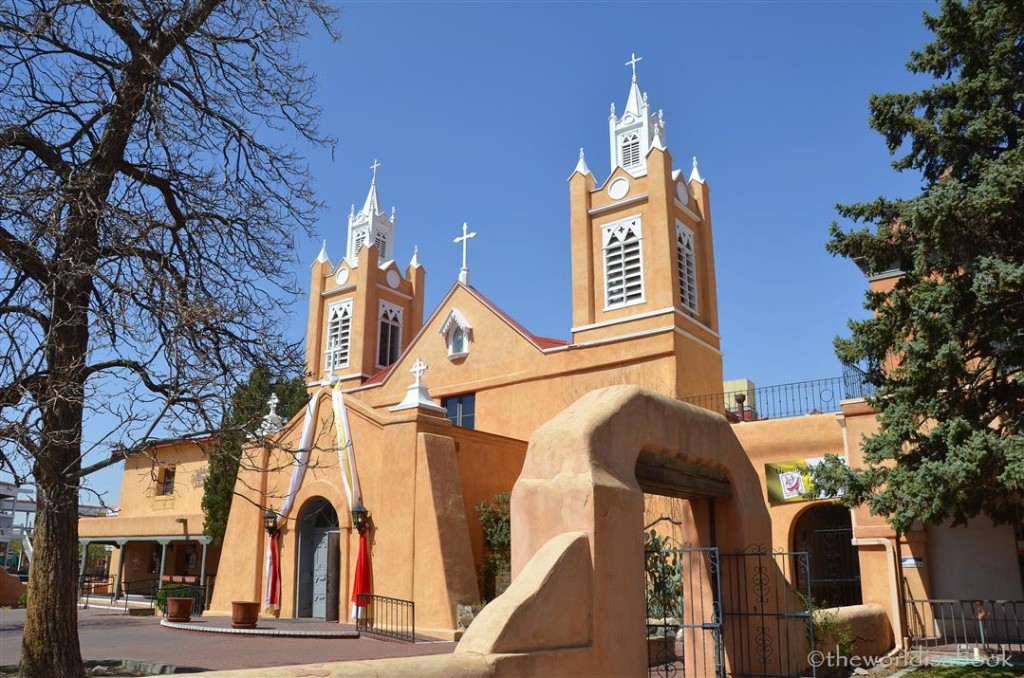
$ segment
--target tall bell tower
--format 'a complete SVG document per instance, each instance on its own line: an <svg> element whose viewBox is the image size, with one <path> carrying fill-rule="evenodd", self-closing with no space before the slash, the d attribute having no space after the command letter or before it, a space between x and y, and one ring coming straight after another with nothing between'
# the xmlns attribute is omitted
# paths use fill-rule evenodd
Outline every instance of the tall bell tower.
<svg viewBox="0 0 1024 678"><path fill-rule="evenodd" d="M672 332L677 360L676 395L680 397L721 391L722 374L709 187L694 161L688 178L672 165L672 157L666 144L666 127L662 111L654 112L637 81L637 65L642 59L634 54L626 63L633 71L625 106L620 117L613 102L609 119L610 174L600 186L589 168L582 150L575 170L570 178L573 309L573 344L620 342L653 334Z"/></svg>
<svg viewBox="0 0 1024 678"><path fill-rule="evenodd" d="M414 250L409 266L402 272L394 261L396 215L393 207L389 217L380 207L375 173L381 164L374 160L370 187L362 208L357 213L353 204L349 215L344 258L335 266L328 257L326 240L312 267L307 335L306 368L309 389L340 379L346 387L357 386L395 362L422 326L425 273Z"/></svg>

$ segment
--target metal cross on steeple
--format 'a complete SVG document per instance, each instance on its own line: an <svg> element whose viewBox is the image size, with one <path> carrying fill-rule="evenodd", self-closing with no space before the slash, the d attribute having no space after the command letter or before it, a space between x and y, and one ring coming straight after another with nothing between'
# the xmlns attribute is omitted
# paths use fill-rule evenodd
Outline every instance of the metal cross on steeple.
<svg viewBox="0 0 1024 678"><path fill-rule="evenodd" d="M375 159L373 163L370 167L372 171L372 179L371 183L375 184L376 170L382 165Z"/></svg>
<svg viewBox="0 0 1024 678"><path fill-rule="evenodd" d="M467 264L467 251L468 240L477 237L477 232L468 232L468 224L464 221L463 228L463 236L455 238L453 242L462 244L462 267L459 274L459 281L465 285L469 285L469 270Z"/></svg>
<svg viewBox="0 0 1024 678"><path fill-rule="evenodd" d="M643 59L642 57L638 57L632 52L631 59L624 64L632 67L632 79L635 83L636 79L636 64Z"/></svg>

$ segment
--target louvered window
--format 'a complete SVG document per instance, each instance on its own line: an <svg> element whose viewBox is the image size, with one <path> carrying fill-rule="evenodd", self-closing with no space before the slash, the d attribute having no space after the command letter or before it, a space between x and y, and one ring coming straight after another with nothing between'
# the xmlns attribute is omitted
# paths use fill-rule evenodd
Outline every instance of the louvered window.
<svg viewBox="0 0 1024 678"><path fill-rule="evenodd" d="M387 260L386 253L386 249L387 245L386 236L384 233L377 233L375 236L375 245L378 249L379 253L379 264L383 264Z"/></svg>
<svg viewBox="0 0 1024 678"><path fill-rule="evenodd" d="M328 327L326 349L325 371L332 372L337 369L348 367L351 339L352 301L349 300L330 307L328 315Z"/></svg>
<svg viewBox="0 0 1024 678"><path fill-rule="evenodd" d="M401 333L401 323L402 309L382 301L379 319L379 338L377 363L379 367L386 367L394 363L398 358L400 353Z"/></svg>
<svg viewBox="0 0 1024 678"><path fill-rule="evenodd" d="M624 168L634 167L640 165L640 148L639 133L635 131L621 135L621 163Z"/></svg>
<svg viewBox="0 0 1024 678"><path fill-rule="evenodd" d="M644 294L640 218L636 218L604 226L603 233L605 284L605 301L606 309L642 302Z"/></svg>
<svg viewBox="0 0 1024 678"><path fill-rule="evenodd" d="M352 250L354 259L358 258L360 251L364 245L366 240L367 234L366 230L359 230L353 236L353 243Z"/></svg>
<svg viewBox="0 0 1024 678"><path fill-rule="evenodd" d="M697 292L695 262L695 249L693 232L678 220L676 224L677 238L677 260L680 290L680 301L682 306L694 313L698 312Z"/></svg>

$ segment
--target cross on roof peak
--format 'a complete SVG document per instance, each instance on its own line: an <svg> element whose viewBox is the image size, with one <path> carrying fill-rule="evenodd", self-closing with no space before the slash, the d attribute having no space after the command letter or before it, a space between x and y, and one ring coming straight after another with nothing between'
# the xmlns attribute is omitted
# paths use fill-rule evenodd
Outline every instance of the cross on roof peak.
<svg viewBox="0 0 1024 678"><path fill-rule="evenodd" d="M469 285L469 271L467 263L467 251L468 240L477 237L477 232L468 232L468 223L464 222L462 229L463 235L455 238L453 242L462 244L462 267L459 274L459 281L466 285Z"/></svg>
<svg viewBox="0 0 1024 678"><path fill-rule="evenodd" d="M375 184L376 174L377 170L381 165L376 158L373 163L370 167L372 171L372 182L370 182Z"/></svg>
<svg viewBox="0 0 1024 678"><path fill-rule="evenodd" d="M635 83L636 79L636 64L644 58L640 57L637 57L635 53L631 53L631 59L624 64L632 67L632 79Z"/></svg>

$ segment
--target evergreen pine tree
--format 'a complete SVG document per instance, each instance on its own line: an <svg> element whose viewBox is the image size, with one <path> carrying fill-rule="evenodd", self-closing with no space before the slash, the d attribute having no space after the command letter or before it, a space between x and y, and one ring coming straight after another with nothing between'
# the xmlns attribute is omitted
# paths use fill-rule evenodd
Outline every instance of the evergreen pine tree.
<svg viewBox="0 0 1024 678"><path fill-rule="evenodd" d="M1024 479L1024 379L1024 150L1024 4L1017 0L943 0L938 16L925 15L925 24L934 34L933 41L911 55L908 70L934 78L932 86L917 92L876 95L870 101L871 125L885 136L896 170L921 172L922 192L909 200L879 198L872 202L838 207L842 216L870 226L848 232L833 223L828 250L852 259L871 274L899 267L904 273L891 292L868 292L866 307L876 314L869 320L850 322L851 336L835 340L842 361L868 365L868 380L877 387L870 402L877 408L880 429L863 441L865 468L844 468L835 460L818 468L816 486L832 494L842 493L846 505L866 504L902 532L918 521L961 523L981 513L1001 522L1013 518L1020 509Z"/></svg>
<svg viewBox="0 0 1024 678"><path fill-rule="evenodd" d="M257 429L268 410L267 402L272 394L276 394L279 400L277 411L286 422L293 416L309 401L304 379L300 376L275 379L264 365L252 369L248 381L237 388L233 396L230 411L226 414L222 432L208 449L209 459L208 474L204 482L204 494L202 504L205 517L204 524L204 533L212 538L214 544L221 544L225 532L243 446L249 433Z"/></svg>

